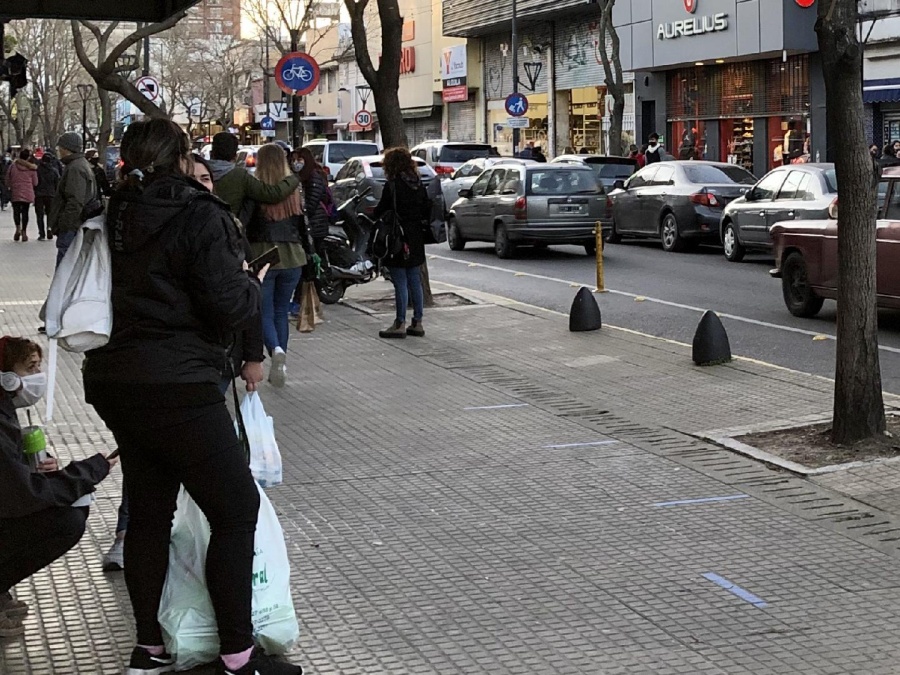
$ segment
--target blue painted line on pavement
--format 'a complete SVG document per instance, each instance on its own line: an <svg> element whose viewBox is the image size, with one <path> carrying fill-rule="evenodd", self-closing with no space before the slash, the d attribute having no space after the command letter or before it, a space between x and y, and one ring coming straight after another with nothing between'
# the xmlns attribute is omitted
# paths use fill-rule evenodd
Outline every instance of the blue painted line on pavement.
<svg viewBox="0 0 900 675"><path fill-rule="evenodd" d="M654 503L653 506L658 507L668 507L673 506L697 504L730 501L750 497L746 494L737 494L733 495L691 499L672 501Z"/></svg>
<svg viewBox="0 0 900 675"><path fill-rule="evenodd" d="M471 407L467 407L463 409L469 411L482 410L489 410L500 409L513 408L528 407L529 404L502 404L504 405L481 406Z"/></svg>
<svg viewBox="0 0 900 675"><path fill-rule="evenodd" d="M702 575L703 577L742 599L752 604L758 608L764 608L769 605L763 599L722 577L712 572L707 572Z"/></svg>
<svg viewBox="0 0 900 675"><path fill-rule="evenodd" d="M601 446L619 443L617 440L606 440L602 441L562 444L542 446L545 449L558 449L582 447L595 446Z"/></svg>

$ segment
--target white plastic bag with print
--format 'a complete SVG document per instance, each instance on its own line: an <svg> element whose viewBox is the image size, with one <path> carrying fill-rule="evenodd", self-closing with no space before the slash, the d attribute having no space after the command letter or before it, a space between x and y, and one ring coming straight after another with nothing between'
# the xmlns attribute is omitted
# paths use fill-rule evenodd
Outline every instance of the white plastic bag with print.
<svg viewBox="0 0 900 675"><path fill-rule="evenodd" d="M251 392L245 396L240 406L240 410L247 434L250 447L250 466L251 472L261 487L266 488L281 484L283 480L282 460L275 436L273 418L267 415L257 392Z"/></svg>
<svg viewBox="0 0 900 675"><path fill-rule="evenodd" d="M176 670L187 670L214 661L220 652L215 615L206 585L205 564L210 532L208 522L193 500L182 487L179 495L170 543L168 572L158 615L168 651L177 656ZM252 621L255 640L270 654L284 654L295 645L299 637L299 627L292 600L290 584L290 567L282 530L273 506L258 486L261 501L255 538L253 572Z"/></svg>

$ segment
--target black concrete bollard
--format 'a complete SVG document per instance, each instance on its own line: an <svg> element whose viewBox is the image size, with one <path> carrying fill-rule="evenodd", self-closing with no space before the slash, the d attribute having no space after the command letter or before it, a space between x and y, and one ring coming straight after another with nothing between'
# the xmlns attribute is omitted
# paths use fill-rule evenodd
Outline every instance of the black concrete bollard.
<svg viewBox="0 0 900 675"><path fill-rule="evenodd" d="M570 322L569 327L571 332L577 332L592 331L600 329L602 325L600 309L591 291L586 287L582 287L578 292L573 302L570 312Z"/></svg>
<svg viewBox="0 0 900 675"><path fill-rule="evenodd" d="M712 311L705 311L699 323L693 340L692 357L695 364L701 366L706 366L723 364L731 361L732 357L729 340L725 329L719 317Z"/></svg>

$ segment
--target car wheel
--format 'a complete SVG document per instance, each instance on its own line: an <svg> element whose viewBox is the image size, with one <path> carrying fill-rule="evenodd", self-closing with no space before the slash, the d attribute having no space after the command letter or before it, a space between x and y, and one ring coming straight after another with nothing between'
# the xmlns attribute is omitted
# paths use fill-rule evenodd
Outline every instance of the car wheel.
<svg viewBox="0 0 900 675"><path fill-rule="evenodd" d="M448 244L450 249L454 251L461 251L465 248L466 242L461 233L455 219L449 219L448 238Z"/></svg>
<svg viewBox="0 0 900 675"><path fill-rule="evenodd" d="M824 303L824 299L816 294L810 286L807 267L802 255L797 252L792 252L784 261L782 265L782 287L783 295L786 306L792 315L804 318L814 317L821 309Z"/></svg>
<svg viewBox="0 0 900 675"><path fill-rule="evenodd" d="M330 305L338 303L344 295L346 287L342 281L332 279L326 276L324 276L316 281L316 289L321 303Z"/></svg>
<svg viewBox="0 0 900 675"><path fill-rule="evenodd" d="M724 254L727 260L736 263L742 261L745 255L746 251L745 247L740 243L733 223L729 221L725 226L722 237Z"/></svg>
<svg viewBox="0 0 900 675"><path fill-rule="evenodd" d="M611 224L611 228L609 233L606 238L606 243L616 244L620 244L622 241L622 236L618 232L616 226L615 220L612 220Z"/></svg>
<svg viewBox="0 0 900 675"><path fill-rule="evenodd" d="M680 234L676 217L673 213L669 212L664 215L660 229L661 242L664 250L668 252L679 252L685 250L685 242Z"/></svg>
<svg viewBox="0 0 900 675"><path fill-rule="evenodd" d="M512 258L515 251L515 245L509 239L508 232L506 226L502 224L497 224L495 228L495 251L497 256L502 259Z"/></svg>

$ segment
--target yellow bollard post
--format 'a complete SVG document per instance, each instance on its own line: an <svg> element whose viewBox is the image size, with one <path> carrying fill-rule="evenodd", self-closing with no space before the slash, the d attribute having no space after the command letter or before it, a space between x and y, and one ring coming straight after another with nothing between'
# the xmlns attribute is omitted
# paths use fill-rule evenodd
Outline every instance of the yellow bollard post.
<svg viewBox="0 0 900 675"><path fill-rule="evenodd" d="M595 293L603 293L607 292L605 288L604 280L603 257L603 235L601 222L597 221L595 228L596 269L596 284Z"/></svg>

